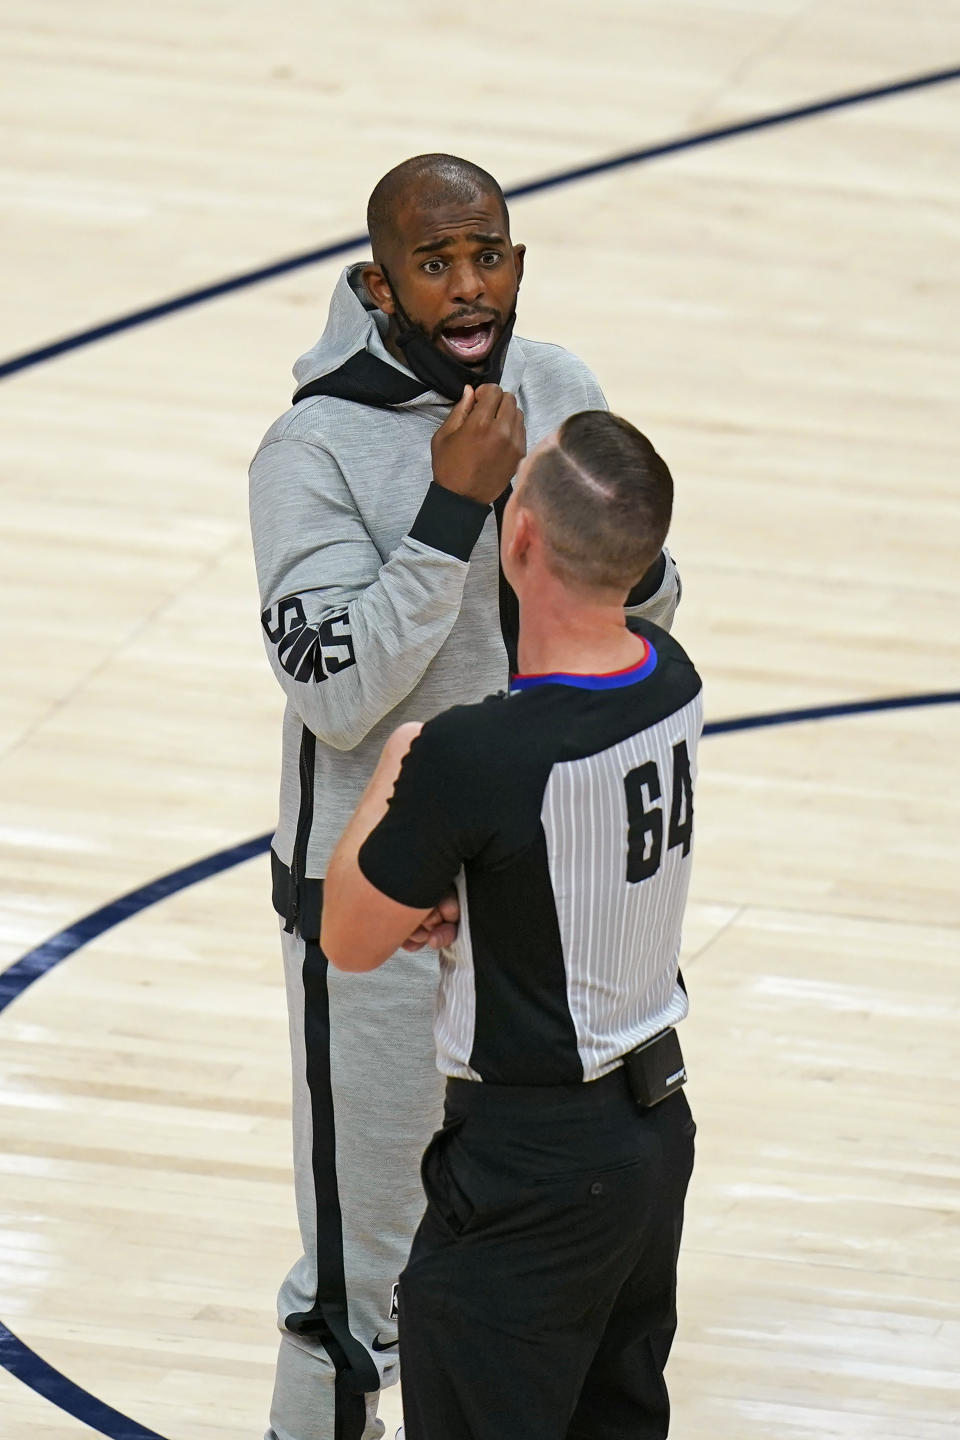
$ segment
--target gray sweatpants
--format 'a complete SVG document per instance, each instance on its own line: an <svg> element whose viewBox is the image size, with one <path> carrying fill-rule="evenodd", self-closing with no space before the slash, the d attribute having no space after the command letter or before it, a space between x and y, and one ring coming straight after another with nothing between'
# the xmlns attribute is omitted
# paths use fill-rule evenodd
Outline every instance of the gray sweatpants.
<svg viewBox="0 0 960 1440"><path fill-rule="evenodd" d="M278 1320L282 1335L267 1440L378 1440L384 1428L376 1418L377 1391L399 1380L394 1289L425 1205L418 1171L422 1152L442 1119L443 1081L437 1070L432 1032L438 963L435 952L399 953L372 974L350 975L329 967L315 943L284 933L282 938L293 1067L293 1130L296 1197L303 1252L288 1274L278 1295Z"/></svg>

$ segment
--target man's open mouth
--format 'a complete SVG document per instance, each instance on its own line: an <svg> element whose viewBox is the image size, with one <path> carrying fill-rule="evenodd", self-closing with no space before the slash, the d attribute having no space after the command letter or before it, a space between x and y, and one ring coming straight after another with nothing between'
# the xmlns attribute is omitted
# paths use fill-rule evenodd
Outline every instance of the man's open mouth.
<svg viewBox="0 0 960 1440"><path fill-rule="evenodd" d="M455 323L441 331L440 339L451 354L462 363L479 362L486 358L493 347L496 327L494 321L488 319L479 321Z"/></svg>

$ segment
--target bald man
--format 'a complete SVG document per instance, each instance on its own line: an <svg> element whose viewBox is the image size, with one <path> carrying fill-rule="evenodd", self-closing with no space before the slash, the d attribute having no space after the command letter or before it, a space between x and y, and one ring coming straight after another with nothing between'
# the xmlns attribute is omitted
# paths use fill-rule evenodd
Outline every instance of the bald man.
<svg viewBox="0 0 960 1440"><path fill-rule="evenodd" d="M294 1161L302 1250L279 1293L280 1352L267 1440L378 1440L384 1428L376 1416L378 1390L399 1379L395 1288L423 1207L418 1159L442 1116L442 1081L435 1064L432 1029L438 946L454 939L455 901L441 902L409 940L404 964L384 966L364 988L328 965L318 943L327 861L376 765L387 736L405 720L426 721L454 703L471 703L504 688L516 666L518 603L499 566L498 534L512 479L525 453L575 412L607 407L598 383L581 361L560 347L521 339L513 333L525 248L513 242L501 187L486 171L457 157L425 154L398 165L375 186L367 212L373 259L347 268L335 287L325 334L296 364L294 405L269 429L251 465L251 519L267 655L286 697L279 822L272 848L273 901L281 920L293 1063ZM675 566L664 550L627 599L627 613L669 628L680 592ZM427 805L423 825L438 823Z"/></svg>

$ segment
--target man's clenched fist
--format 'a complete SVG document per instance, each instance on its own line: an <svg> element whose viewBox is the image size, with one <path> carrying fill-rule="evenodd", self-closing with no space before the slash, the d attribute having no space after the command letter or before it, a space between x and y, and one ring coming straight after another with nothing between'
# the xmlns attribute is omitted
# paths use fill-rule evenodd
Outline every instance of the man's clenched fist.
<svg viewBox="0 0 960 1440"><path fill-rule="evenodd" d="M435 434L431 443L433 474L435 482L447 489L486 504L493 503L510 482L526 452L525 423L514 395L493 384L484 384L476 390L468 386L444 423Z"/></svg>

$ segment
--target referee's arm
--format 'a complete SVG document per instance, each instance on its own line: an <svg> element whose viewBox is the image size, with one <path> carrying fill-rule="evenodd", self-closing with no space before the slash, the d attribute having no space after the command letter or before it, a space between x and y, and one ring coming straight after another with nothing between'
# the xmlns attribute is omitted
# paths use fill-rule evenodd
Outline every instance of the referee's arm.
<svg viewBox="0 0 960 1440"><path fill-rule="evenodd" d="M404 758L422 727L416 722L400 726L387 741L377 767L354 814L345 829L333 853L326 873L320 940L321 949L332 965L344 971L361 972L372 970L386 961L418 928L434 907L411 907L397 902L375 887L361 871L357 856L363 843L385 815Z"/></svg>

